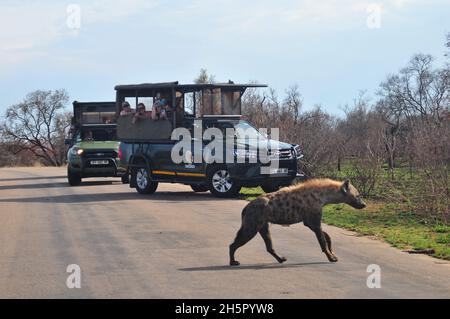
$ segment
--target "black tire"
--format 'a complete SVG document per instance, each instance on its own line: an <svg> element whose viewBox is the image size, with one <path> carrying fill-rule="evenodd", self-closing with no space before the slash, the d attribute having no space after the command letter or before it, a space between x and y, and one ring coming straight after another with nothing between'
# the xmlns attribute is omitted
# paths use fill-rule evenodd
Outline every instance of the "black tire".
<svg viewBox="0 0 450 319"><path fill-rule="evenodd" d="M150 176L149 176L147 168L142 167L138 167L140 168L133 169L133 177L136 183L136 190L141 194L154 194L158 186L158 183L151 180Z"/></svg>
<svg viewBox="0 0 450 319"><path fill-rule="evenodd" d="M123 184L129 184L130 180L130 179L128 174L121 176L121 180Z"/></svg>
<svg viewBox="0 0 450 319"><path fill-rule="evenodd" d="M225 166L217 166L210 169L208 175L208 187L212 194L217 197L222 198L231 198L236 197L239 193L241 189L241 185L237 181L232 179L229 172Z"/></svg>
<svg viewBox="0 0 450 319"><path fill-rule="evenodd" d="M282 188L282 187L286 187L292 185L294 180L290 180L292 181L285 182L281 184L268 183L266 184L261 185L262 190L263 189L265 193L270 193L275 192Z"/></svg>
<svg viewBox="0 0 450 319"><path fill-rule="evenodd" d="M71 169L68 169L68 182L70 186L77 186L81 184L82 179L80 174L78 173L74 173L69 170Z"/></svg>
<svg viewBox="0 0 450 319"><path fill-rule="evenodd" d="M190 185L193 191L196 192L207 192L209 189L210 188L206 185Z"/></svg>
<svg viewBox="0 0 450 319"><path fill-rule="evenodd" d="M272 184L268 184L264 185L261 185L261 187L264 191L266 193L270 193L278 191L281 187L280 185Z"/></svg>

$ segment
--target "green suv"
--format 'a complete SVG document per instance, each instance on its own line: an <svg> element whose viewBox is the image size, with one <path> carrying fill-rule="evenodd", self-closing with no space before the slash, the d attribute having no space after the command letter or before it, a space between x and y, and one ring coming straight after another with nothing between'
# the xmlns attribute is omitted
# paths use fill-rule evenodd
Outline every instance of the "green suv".
<svg viewBox="0 0 450 319"><path fill-rule="evenodd" d="M71 186L75 186L81 184L82 178L93 177L121 177L123 183L128 183L128 174L120 170L117 165L119 158L118 150L120 142L116 140L115 106L115 102L73 102L74 115L70 134L70 138L65 141L69 147L67 156L68 166L68 181Z"/></svg>

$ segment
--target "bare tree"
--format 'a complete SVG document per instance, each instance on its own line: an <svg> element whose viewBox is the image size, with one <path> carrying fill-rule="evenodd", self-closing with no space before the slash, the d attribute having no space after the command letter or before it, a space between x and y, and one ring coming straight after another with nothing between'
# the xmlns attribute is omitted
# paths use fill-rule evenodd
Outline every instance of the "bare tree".
<svg viewBox="0 0 450 319"><path fill-rule="evenodd" d="M450 74L448 70L444 69L433 69L432 64L433 58L429 55L420 54L413 56L406 68L401 69L399 74L389 76L381 85L381 89L379 94L391 108L393 112L400 113L408 119L413 120L418 117L427 124L431 121L438 125L442 120L443 111L448 107L450 80Z"/></svg>
<svg viewBox="0 0 450 319"><path fill-rule="evenodd" d="M446 36L446 41L445 46L450 49L450 31ZM450 54L448 53L445 54L447 57L450 56Z"/></svg>
<svg viewBox="0 0 450 319"><path fill-rule="evenodd" d="M384 126L381 131L382 137L384 144L387 156L388 167L389 167L391 174L391 179L395 178L394 177L394 172L396 155L397 153L398 141L401 137L403 124L402 117L402 113L399 109L394 106L390 105L391 100L379 100L375 107L375 111L378 115L380 119L384 124Z"/></svg>
<svg viewBox="0 0 450 319"><path fill-rule="evenodd" d="M199 75L194 79L194 83L199 84L210 84L215 82L215 76L211 74L208 74L207 69L202 68L200 71Z"/></svg>
<svg viewBox="0 0 450 319"><path fill-rule="evenodd" d="M294 125L288 126L284 135L286 140L301 145L305 155L301 162L301 169L309 176L314 177L318 177L326 175L335 156L336 152L334 136L335 128L335 118L331 115L323 111L320 105L316 105L312 110L300 114L298 122Z"/></svg>
<svg viewBox="0 0 450 319"><path fill-rule="evenodd" d="M68 101L68 96L66 91L62 89L54 91L36 91L28 94L23 102L9 107L6 111L5 121L0 125L0 130L3 140L14 145L17 151L27 150L33 154L36 158L40 159L49 165L58 166L63 165L65 153L64 140L65 132L70 124L70 116L64 112L64 107Z"/></svg>
<svg viewBox="0 0 450 319"><path fill-rule="evenodd" d="M429 213L436 212L443 212L448 215L449 199L449 182L448 178L450 139L449 123L450 105L450 72L448 66L435 69L432 64L433 60L432 56L419 54L413 57L405 68L401 69L398 74L391 75L381 84L380 97L377 107L387 125L384 135L384 142L388 153L392 160L398 146L397 139L401 139L402 149L397 153L408 159L411 178L414 170L424 181L419 185L420 189L416 196L409 199L418 210Z"/></svg>
<svg viewBox="0 0 450 319"><path fill-rule="evenodd" d="M299 117L301 106L302 108L303 100L302 96L300 93L299 88L297 84L290 86L288 90L286 92L286 97L284 101L284 104L288 112L288 113L293 114L294 123L297 123Z"/></svg>
<svg viewBox="0 0 450 319"><path fill-rule="evenodd" d="M345 175L349 176L364 196L371 196L378 184L385 152L382 141L382 132L385 125L381 120L379 114L373 111L369 104L370 100L367 96L365 91L361 91L352 106L348 106L344 109L345 117L338 120L335 132L335 144L338 154L338 170L340 170L340 162L345 158L346 166Z"/></svg>

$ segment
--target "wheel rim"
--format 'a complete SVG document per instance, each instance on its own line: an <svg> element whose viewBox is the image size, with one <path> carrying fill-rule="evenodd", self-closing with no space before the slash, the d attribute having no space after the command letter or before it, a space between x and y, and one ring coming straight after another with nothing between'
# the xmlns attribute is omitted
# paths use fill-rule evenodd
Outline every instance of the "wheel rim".
<svg viewBox="0 0 450 319"><path fill-rule="evenodd" d="M213 175L212 180L212 184L214 188L217 192L224 193L228 192L232 187L233 185L230 174L225 170L217 170Z"/></svg>
<svg viewBox="0 0 450 319"><path fill-rule="evenodd" d="M136 181L137 185L140 189L144 189L147 187L148 183L148 175L146 169L142 168L140 168L137 172L136 177Z"/></svg>

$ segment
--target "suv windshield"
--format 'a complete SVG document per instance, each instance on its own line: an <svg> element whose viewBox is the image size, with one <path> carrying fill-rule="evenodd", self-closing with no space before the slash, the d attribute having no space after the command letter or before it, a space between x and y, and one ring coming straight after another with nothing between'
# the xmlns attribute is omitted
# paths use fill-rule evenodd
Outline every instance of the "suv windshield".
<svg viewBox="0 0 450 319"><path fill-rule="evenodd" d="M116 129L114 128L107 128L109 129L101 128L84 128L81 133L78 133L76 137L76 141L78 142L85 141L112 141L116 140Z"/></svg>
<svg viewBox="0 0 450 319"><path fill-rule="evenodd" d="M216 122L212 122L205 125L204 129L211 128L217 128L221 130L226 138L234 138L235 135L239 139L266 139L266 136L261 133L254 127L248 122L244 120L235 121L223 120L219 120ZM227 129L234 129L233 135L228 135Z"/></svg>
<svg viewBox="0 0 450 319"><path fill-rule="evenodd" d="M242 120L233 126L236 132L237 133L235 133L238 139L243 139L247 138L256 139L266 139L266 137L261 133L247 121Z"/></svg>

